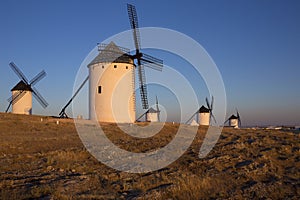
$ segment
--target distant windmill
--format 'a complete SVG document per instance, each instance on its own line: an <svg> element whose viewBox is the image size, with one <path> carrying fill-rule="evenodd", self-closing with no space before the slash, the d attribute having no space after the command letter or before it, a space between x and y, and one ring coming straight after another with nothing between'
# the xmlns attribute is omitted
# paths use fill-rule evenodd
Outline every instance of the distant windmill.
<svg viewBox="0 0 300 200"><path fill-rule="evenodd" d="M46 72L43 70L32 79L29 82L25 76L17 66L12 62L9 64L12 69L17 75L21 80L18 84L11 89L12 93L12 96L8 99L9 105L7 109L6 110L7 113L9 109L12 104L12 113L21 114L25 114L29 115L32 114L32 94L36 99L40 104L41 104L43 108L47 108L48 104L44 98L39 93L34 86L39 81L46 76Z"/></svg>
<svg viewBox="0 0 300 200"><path fill-rule="evenodd" d="M160 112L158 104L158 99L156 95L156 110L153 108L152 107L150 108L144 113L139 117L138 117L136 121L139 121L144 115L145 117L145 121L150 122L160 122Z"/></svg>
<svg viewBox="0 0 300 200"><path fill-rule="evenodd" d="M236 117L235 115L231 115L224 123L225 125L228 121L229 122L229 126L232 127L237 128L241 127L241 119L238 111L236 108Z"/></svg>
<svg viewBox="0 0 300 200"><path fill-rule="evenodd" d="M213 105L214 99L212 95L212 99L210 104L207 97L206 100L207 107L206 107L203 105L188 119L186 123L187 123L193 119L196 115L197 120L200 126L201 125L210 125L211 121L211 119L212 117L214 121L216 124L216 120L212 112L213 110Z"/></svg>
<svg viewBox="0 0 300 200"><path fill-rule="evenodd" d="M142 106L143 109L148 109L148 103L146 81L144 66L146 66L156 70L161 71L163 66L163 61L146 54L140 52L140 36L138 26L138 22L136 10L133 5L127 4L127 8L135 46L135 55L130 55L128 49L118 46L112 42L107 45L103 44L98 45L99 54L94 59L88 66L89 70L90 83L89 84L89 118L92 120L108 122L118 122L131 123L136 121L135 114L135 68L137 69ZM137 64L134 64L134 60L137 60Z"/></svg>

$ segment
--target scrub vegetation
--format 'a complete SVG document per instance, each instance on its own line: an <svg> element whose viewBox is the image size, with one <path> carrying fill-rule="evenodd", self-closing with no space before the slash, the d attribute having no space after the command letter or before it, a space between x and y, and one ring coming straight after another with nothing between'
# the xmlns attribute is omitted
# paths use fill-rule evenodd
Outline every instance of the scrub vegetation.
<svg viewBox="0 0 300 200"><path fill-rule="evenodd" d="M218 142L211 152L205 158L199 159L198 153L206 131L207 127L199 127L197 136L188 151L176 161L163 169L151 173L133 174L117 171L106 166L95 159L84 147L77 134L73 120L69 119L59 119L42 116L29 116L0 113L0 199L33 199L37 198L44 199L229 199L300 199L300 134L292 131L239 129L224 128ZM157 135L147 139L137 139L124 134L115 124L103 123L102 127L110 140L120 147L135 152L144 152L163 147L171 141L178 128L178 124L167 123ZM141 123L140 126L146 126L146 123Z"/></svg>

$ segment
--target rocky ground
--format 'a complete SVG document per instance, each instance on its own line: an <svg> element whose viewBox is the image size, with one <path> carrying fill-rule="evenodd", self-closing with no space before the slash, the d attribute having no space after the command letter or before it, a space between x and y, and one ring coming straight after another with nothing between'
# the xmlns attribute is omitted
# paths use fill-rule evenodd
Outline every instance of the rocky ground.
<svg viewBox="0 0 300 200"><path fill-rule="evenodd" d="M190 148L177 160L167 167L154 172L133 174L115 170L96 160L84 147L76 131L73 120L69 119L59 119L42 116L26 116L0 113L0 199L138 199L266 199L300 199L300 133L291 131L238 129L224 128L216 145L210 153L201 160L198 156L199 150L208 127L200 127ZM121 148L134 152L146 152L161 148L169 143L174 137L178 129L179 124L166 124L158 134L149 138L139 139L126 135L114 124L100 124L108 138ZM147 124L140 124L140 126L147 126Z"/></svg>

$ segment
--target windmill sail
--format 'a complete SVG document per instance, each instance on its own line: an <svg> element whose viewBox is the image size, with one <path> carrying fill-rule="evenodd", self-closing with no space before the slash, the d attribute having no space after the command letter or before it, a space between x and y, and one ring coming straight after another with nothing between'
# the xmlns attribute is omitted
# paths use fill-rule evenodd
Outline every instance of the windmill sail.
<svg viewBox="0 0 300 200"><path fill-rule="evenodd" d="M139 30L137 14L136 11L135 6L131 5L132 4L127 4L127 7L129 19L133 35L134 42L135 48L136 53L132 57L137 60L138 75L139 83L139 87L143 109L148 109L149 105L148 104L147 89L145 71L144 66L149 67L153 69L161 71L163 66L163 61L146 54L144 54L140 52L141 42Z"/></svg>
<svg viewBox="0 0 300 200"><path fill-rule="evenodd" d="M127 7L129 19L131 27L133 34L134 42L136 50L137 51L136 54L139 55L140 45L140 36L138 22L137 15L136 11L135 6L131 5L132 4L127 4Z"/></svg>
<svg viewBox="0 0 300 200"><path fill-rule="evenodd" d="M26 94L27 93L23 90L24 91L18 91L18 92L13 94L7 101L9 102L9 104L5 112L9 112L8 111L10 107L10 106L14 104Z"/></svg>
<svg viewBox="0 0 300 200"><path fill-rule="evenodd" d="M41 104L43 108L46 108L48 105L47 101L45 100L35 87L32 87L33 92L32 93L36 100Z"/></svg>
<svg viewBox="0 0 300 200"><path fill-rule="evenodd" d="M236 109L238 121L238 126L241 127L241 123L242 125L240 115L237 109Z"/></svg>
<svg viewBox="0 0 300 200"><path fill-rule="evenodd" d="M12 62L8 64L10 65L10 66L19 78L25 82L25 84L29 85L27 78L25 76L17 66Z"/></svg>
<svg viewBox="0 0 300 200"><path fill-rule="evenodd" d="M46 72L44 70L42 71L38 74L31 80L30 81L30 85L32 86L36 84L38 82L43 78L46 76Z"/></svg>

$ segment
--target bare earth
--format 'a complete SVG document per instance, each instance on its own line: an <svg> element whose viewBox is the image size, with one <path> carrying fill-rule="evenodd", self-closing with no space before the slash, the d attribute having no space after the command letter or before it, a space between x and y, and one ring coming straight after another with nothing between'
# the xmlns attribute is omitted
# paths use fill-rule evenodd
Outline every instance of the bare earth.
<svg viewBox="0 0 300 200"><path fill-rule="evenodd" d="M254 199L300 199L300 136L299 132L273 130L230 129L225 127L217 144L207 157L201 159L197 156L207 128L200 126L197 136L188 151L179 159L167 167L153 173L133 174L117 171L106 166L98 161L85 149L78 136L72 119L58 119L42 116L26 116L0 113L0 199L138 199ZM102 124L107 135L116 145L127 150L135 152L144 152L163 147L171 141L178 128L178 124L166 124L160 133L148 139L137 139L123 134L115 124ZM57 119L60 123L56 124Z"/></svg>

